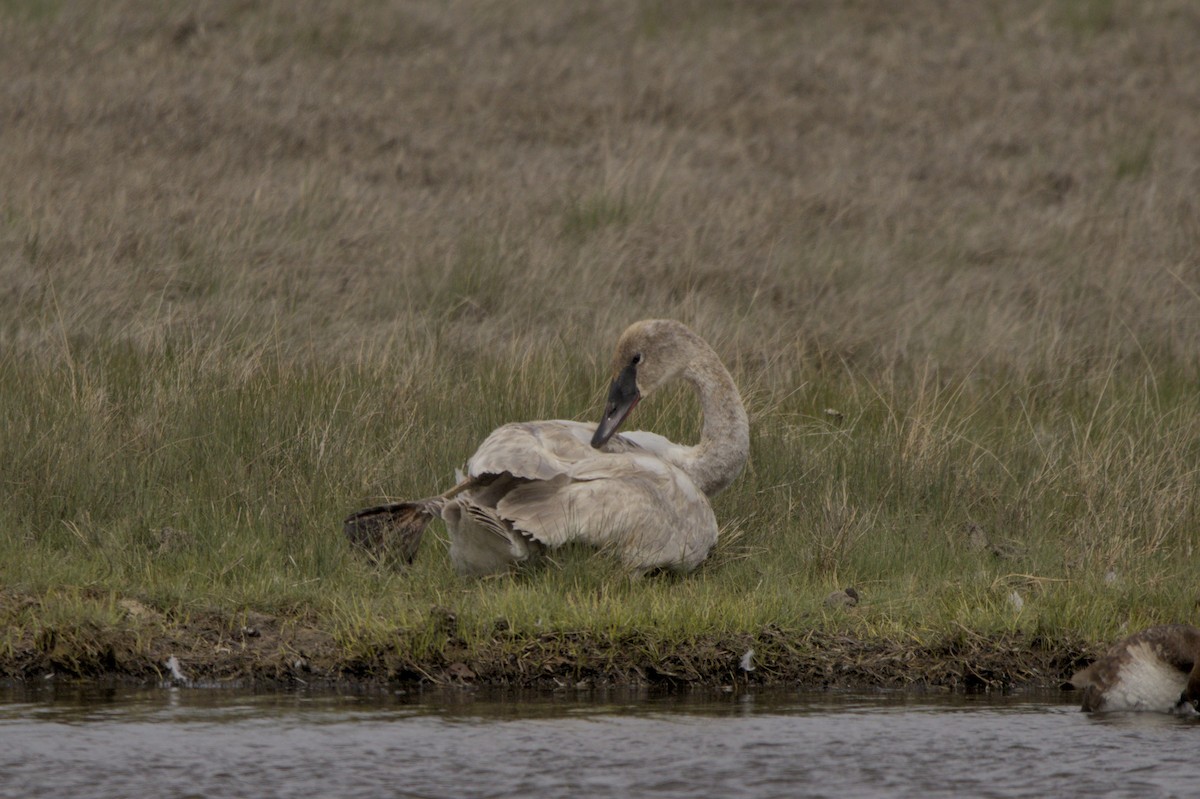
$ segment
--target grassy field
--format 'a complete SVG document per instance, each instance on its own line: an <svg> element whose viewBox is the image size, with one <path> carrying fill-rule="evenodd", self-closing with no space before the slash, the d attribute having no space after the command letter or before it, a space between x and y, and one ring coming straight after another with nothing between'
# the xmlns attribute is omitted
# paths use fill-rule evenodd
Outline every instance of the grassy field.
<svg viewBox="0 0 1200 799"><path fill-rule="evenodd" d="M513 681L625 678L734 679L744 649L756 648L756 679L962 680L961 653L1051 651L1057 669L1128 628L1200 618L1200 93L1200 8L1188 0L949 3L615 0L600 2L67 2L0 0L0 360L0 674L153 674L172 653L195 675L352 676ZM340 519L362 505L443 491L483 435L506 420L599 417L610 351L624 325L643 317L678 317L712 342L736 376L752 418L752 458L743 476L714 503L724 536L708 562L691 577L631 581L603 555L565 550L546 568L501 579L460 580L450 568L440 525L409 570L375 566L347 548ZM696 402L680 392L642 404L632 425L688 440L699 432ZM829 592L852 584L863 598L856 608L826 607ZM946 661L931 675L904 654ZM845 662L884 652L887 668Z"/></svg>

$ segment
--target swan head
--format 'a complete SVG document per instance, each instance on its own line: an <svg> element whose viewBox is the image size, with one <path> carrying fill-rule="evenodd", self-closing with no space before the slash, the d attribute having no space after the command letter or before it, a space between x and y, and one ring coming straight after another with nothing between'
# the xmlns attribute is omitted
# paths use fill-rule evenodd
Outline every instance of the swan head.
<svg viewBox="0 0 1200 799"><path fill-rule="evenodd" d="M678 377L688 364L693 356L698 338L689 328L672 320L646 320L632 324L620 337L612 363L613 378L602 418L591 441L593 447L600 448L613 436L639 401L662 385Z"/></svg>

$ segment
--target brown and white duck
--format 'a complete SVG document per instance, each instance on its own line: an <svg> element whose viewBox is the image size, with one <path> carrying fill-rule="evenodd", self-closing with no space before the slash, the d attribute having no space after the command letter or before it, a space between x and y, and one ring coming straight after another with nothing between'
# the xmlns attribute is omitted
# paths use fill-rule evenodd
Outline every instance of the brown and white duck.
<svg viewBox="0 0 1200 799"><path fill-rule="evenodd" d="M1072 676L1070 683L1083 690L1082 710L1087 711L1150 711L1195 715L1200 701L1200 628L1181 623L1148 628L1126 638L1111 647L1104 656Z"/></svg>

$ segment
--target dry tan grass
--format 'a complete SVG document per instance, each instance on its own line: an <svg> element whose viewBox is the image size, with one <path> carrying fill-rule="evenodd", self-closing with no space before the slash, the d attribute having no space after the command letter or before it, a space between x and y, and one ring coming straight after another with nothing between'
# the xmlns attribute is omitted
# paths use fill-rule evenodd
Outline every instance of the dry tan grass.
<svg viewBox="0 0 1200 799"><path fill-rule="evenodd" d="M957 371L982 367L1044 376L1149 360L1193 366L1199 333L1200 109L1190 77L1200 69L1200 13L1188 2L1125 3L1088 0L1012 4L719 2L491 3L107 3L100 7L13 0L4 5L0 65L9 78L0 98L4 346L55 347L61 336L120 336L152 344L180 329L279 337L293 350L374 357L386 342L449 325L468 349L511 338L602 350L626 321L645 315L681 316L787 382L799 359L848 360L881 369L930 359Z"/></svg>

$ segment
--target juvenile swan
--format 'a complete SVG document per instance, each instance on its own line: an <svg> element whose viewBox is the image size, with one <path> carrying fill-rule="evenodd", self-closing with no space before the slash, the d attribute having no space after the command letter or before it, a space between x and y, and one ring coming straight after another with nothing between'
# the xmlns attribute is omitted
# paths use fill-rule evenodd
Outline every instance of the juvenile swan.
<svg viewBox="0 0 1200 799"><path fill-rule="evenodd" d="M658 568L689 572L702 562L718 538L718 527L708 499L729 485L742 469L749 453L749 424L736 384L709 345L683 324L668 320L643 320L632 325L620 336L612 366L614 377L600 425L558 420L508 424L493 431L468 461L466 479L444 494L421 500L366 509L347 518L344 531L353 542L377 548L393 536L399 539L403 555L411 561L428 521L440 515L449 530L451 562L460 574L479 576L498 572L574 540L613 550L628 568L639 573ZM683 446L651 432L615 433L637 402L676 378L689 382L698 395L704 419L700 441L694 446Z"/></svg>
<svg viewBox="0 0 1200 799"><path fill-rule="evenodd" d="M1083 711L1146 711L1171 712L1192 715L1197 712L1196 704L1200 701L1200 629L1188 625L1174 624L1148 628L1128 637L1111 647L1105 655L1071 677L1071 684L1084 690L1082 706Z"/></svg>

